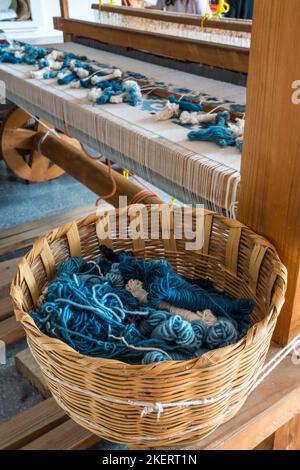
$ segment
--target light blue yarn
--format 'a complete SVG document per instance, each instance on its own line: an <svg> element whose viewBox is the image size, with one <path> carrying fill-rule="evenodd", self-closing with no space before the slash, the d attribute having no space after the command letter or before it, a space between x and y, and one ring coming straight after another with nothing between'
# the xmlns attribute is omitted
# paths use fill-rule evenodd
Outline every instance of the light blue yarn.
<svg viewBox="0 0 300 470"><path fill-rule="evenodd" d="M139 104L141 103L142 99L140 93L140 89L137 83L135 81L134 84L126 85L124 83L123 90L125 93L125 100L130 106L135 107Z"/></svg>
<svg viewBox="0 0 300 470"><path fill-rule="evenodd" d="M151 336L152 339L161 339L166 342L172 344L176 345L180 348L184 348L186 351L191 353L195 351L197 348L198 341L196 340L196 336L191 324L180 317L181 316L174 315L169 318L170 319L164 321L157 326L152 333Z"/></svg>
<svg viewBox="0 0 300 470"><path fill-rule="evenodd" d="M191 359L191 357L187 354L175 352L171 352L167 354L159 352L160 351L153 351L147 353L142 360L142 364L145 365L159 362L170 361L170 360L177 361L186 361Z"/></svg>
<svg viewBox="0 0 300 470"><path fill-rule="evenodd" d="M125 281L119 269L119 263L114 263L111 268L110 272L105 276L105 280L109 282L112 286L113 287L117 289L123 289L125 285Z"/></svg>
<svg viewBox="0 0 300 470"><path fill-rule="evenodd" d="M196 349L199 351L203 344L206 340L207 331L207 327L205 323L200 319L199 320L195 320L191 322L191 326L193 330L195 335Z"/></svg>
<svg viewBox="0 0 300 470"><path fill-rule="evenodd" d="M170 359L167 354L164 354L158 351L151 351L153 352L149 352L143 357L142 362L142 364L145 365L160 362L167 361L171 360Z"/></svg>
<svg viewBox="0 0 300 470"><path fill-rule="evenodd" d="M206 338L206 345L211 349L215 349L227 346L234 343L238 341L238 333L233 324L229 320L224 318L225 319L219 319L218 322L208 328Z"/></svg>

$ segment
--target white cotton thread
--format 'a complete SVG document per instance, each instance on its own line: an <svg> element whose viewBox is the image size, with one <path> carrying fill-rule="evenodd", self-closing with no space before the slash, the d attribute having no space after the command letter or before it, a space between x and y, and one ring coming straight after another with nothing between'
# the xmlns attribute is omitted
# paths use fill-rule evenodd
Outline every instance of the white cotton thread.
<svg viewBox="0 0 300 470"><path fill-rule="evenodd" d="M120 93L119 95L115 95L110 97L110 103L115 104L119 104L123 103L124 99L126 94L124 93Z"/></svg>
<svg viewBox="0 0 300 470"><path fill-rule="evenodd" d="M158 121L165 121L173 118L174 117L178 116L179 112L179 104L173 103L171 103L168 101L165 108L157 114L156 119Z"/></svg>
<svg viewBox="0 0 300 470"><path fill-rule="evenodd" d="M90 76L90 72L87 70L81 67L76 67L75 69L74 67L74 72L75 72L78 78L83 79L84 79Z"/></svg>
<svg viewBox="0 0 300 470"><path fill-rule="evenodd" d="M101 76L95 76L90 80L92 80L92 84L94 84L94 85L103 81L108 81L114 79L118 79L122 77L123 73L120 69L114 69L113 72L107 75Z"/></svg>
<svg viewBox="0 0 300 470"><path fill-rule="evenodd" d="M245 119L241 119L237 118L234 123L228 122L228 126L229 128L234 134L237 138L239 138L243 137L244 133L245 125Z"/></svg>
<svg viewBox="0 0 300 470"><path fill-rule="evenodd" d="M107 335L112 339L117 340L123 342L128 348L133 350L140 351L150 352L154 351L162 353L164 355L169 356L167 357L171 360L172 359L170 355L165 351L159 348L144 347L140 347L129 344L124 337L118 337L111 334Z"/></svg>
<svg viewBox="0 0 300 470"><path fill-rule="evenodd" d="M88 96L89 101L94 102L96 102L98 98L100 98L102 96L103 92L102 90L97 88L94 88L89 91Z"/></svg>
<svg viewBox="0 0 300 470"><path fill-rule="evenodd" d="M73 89L77 89L81 88L81 85L79 80L71 82L70 87Z"/></svg>
<svg viewBox="0 0 300 470"><path fill-rule="evenodd" d="M34 70L30 72L30 78L35 79L39 79L39 80L43 79L44 75L45 72L49 72L51 69L48 67L43 69L34 71Z"/></svg>

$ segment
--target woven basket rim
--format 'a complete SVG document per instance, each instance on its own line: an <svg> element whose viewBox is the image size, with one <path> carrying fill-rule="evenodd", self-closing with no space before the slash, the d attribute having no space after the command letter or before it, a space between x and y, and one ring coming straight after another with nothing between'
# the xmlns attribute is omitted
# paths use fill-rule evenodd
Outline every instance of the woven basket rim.
<svg viewBox="0 0 300 470"><path fill-rule="evenodd" d="M150 364L130 364L118 359L111 359L89 356L80 353L63 341L46 335L40 331L29 314L18 306L18 301L15 296L16 291L22 291L20 284L22 279L18 279L21 275L22 267L25 263L31 264L32 260L39 256L45 241L51 243L55 240L62 238L69 228L75 223L80 228L95 222L99 219L99 215L93 213L82 218L77 221L69 222L50 231L35 241L27 254L19 262L17 268L17 273L12 281L10 295L12 299L16 316L20 315L19 321L23 326L25 325L35 332L35 340L41 343L42 339L47 339L47 351L55 351L56 345L63 345L64 349L76 356L78 360L90 363L101 363L115 368L136 371L148 371L154 368L160 368L163 363L159 362L155 362ZM280 312L281 307L277 310L276 306L272 303L270 307L269 312L263 319L253 325L245 336L237 342L228 346L208 351L200 357L187 360L173 361L168 361L168 365L175 364L182 364L184 369L205 366L213 356L219 355L223 355L225 351L243 348L247 345L249 338L253 337L258 327L262 327L271 322L276 320ZM283 302L286 289L286 283L287 271L280 258L274 246L263 237L257 234L251 229L239 221L233 220L212 211L204 210L204 215L211 215L215 218L220 220L230 227L238 227L247 230L247 237L255 236L256 240L260 241L262 245L273 251L277 259L277 268L284 283L285 289L283 293ZM114 209L118 215L129 207L138 206L137 204L120 209ZM166 205L172 207L171 203ZM145 205L145 207L150 207L150 205Z"/></svg>

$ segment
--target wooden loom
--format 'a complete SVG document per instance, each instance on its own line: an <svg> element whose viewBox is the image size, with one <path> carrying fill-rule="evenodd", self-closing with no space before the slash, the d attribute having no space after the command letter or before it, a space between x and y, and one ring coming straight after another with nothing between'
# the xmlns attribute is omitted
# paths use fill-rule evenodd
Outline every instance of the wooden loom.
<svg viewBox="0 0 300 470"><path fill-rule="evenodd" d="M300 117L300 108L291 102L292 82L300 77L300 63L295 61L291 44L298 44L300 37L298 26L300 18L300 10L297 0L291 0L291 8L294 13L291 17L281 1L260 0L255 6L255 10L250 58L248 51L241 51L222 45L217 46L189 40L178 39L178 59L183 58L183 48L188 51L184 58L197 59L199 62L221 68L249 73L246 135L242 163L238 218L274 243L289 271L289 284L287 300L278 323L275 340L281 344L286 344L300 329L300 290L299 283L300 249L299 231L300 227L300 189L298 183L300 175L300 167L298 162L299 140L297 124ZM63 17L54 20L56 27L64 31L67 40L73 35L96 40L100 37L103 42L122 44L128 47L147 42L149 48L157 54L175 56L173 40L166 37L159 47L160 37L139 32L120 31L116 36L117 28L68 19L67 1L61 0ZM39 149L52 160L56 154L55 161L78 178L81 172L78 162L78 170L71 170L67 156L73 154L69 145L52 136L41 142L41 136L37 136L33 144L35 149ZM300 421L295 415L298 411L293 408L286 415L286 424L276 435L276 447L289 446L288 438L290 429L299 434L299 428L294 424ZM86 184L88 179L96 182L96 172L100 182L107 185L106 171L101 167L94 167L86 175L86 179L81 176L81 181ZM78 159L82 169L91 167L83 154L78 151L74 153ZM119 193L128 192L129 182L125 182ZM261 428L255 431L264 435ZM277 41L280 34L281 41Z"/></svg>
<svg viewBox="0 0 300 470"><path fill-rule="evenodd" d="M53 19L57 28L70 31L68 39L72 36L73 42L101 49L107 47L118 47L122 44L121 54L139 53L136 58L151 61L157 59L159 64L186 70L188 66L197 68L196 74L217 77L228 81L235 80L245 82L249 52L248 48L239 46L182 37L177 38L169 34L150 33L126 27L113 26L109 24L84 22L61 17ZM234 157L236 163L234 168L225 166L225 185L221 184L222 192L219 202L213 201L213 208L225 208L227 213L231 213L231 197L235 194L239 175L236 167L239 166L240 156L237 151ZM200 19L191 15L182 16L142 10L142 14L152 23L181 26L185 28L204 29L199 27ZM217 32L217 39L227 35L236 41L235 33L250 35L251 27L251 22L242 22L207 20L205 31ZM28 164L22 165L21 157L16 164L17 153L9 150L2 139L2 154L9 167L15 172L18 167L18 176L36 176L28 172ZM108 20L117 15L126 18L130 10L129 17L136 20L138 11L130 8L102 6L101 14L108 13ZM170 94L169 90L155 85L155 95L165 100ZM10 124L13 119L4 125L5 135L16 135L16 128L11 129ZM19 149L26 149L28 145L21 136L26 137L23 132L18 138ZM210 111L217 106L207 102L204 106L204 111ZM49 179L53 173L47 171L39 179ZM62 5L62 11L68 18L68 10L67 5ZM232 118L241 117L241 113L231 112ZM126 47L139 44L139 51ZM184 196L174 191L174 195L180 199ZM179 99L183 94L171 91ZM213 169L211 169L209 179L213 181ZM34 150L33 154L36 160L39 154ZM153 183L159 186L159 182L154 179ZM230 187L226 188L226 182L230 182ZM204 201L210 201L209 197L204 197ZM221 80L218 87L223 87ZM189 202L186 196L184 202ZM187 186L181 183L182 188ZM127 166L131 169L130 162ZM97 41L101 37L101 42ZM172 180L168 182L174 184Z"/></svg>

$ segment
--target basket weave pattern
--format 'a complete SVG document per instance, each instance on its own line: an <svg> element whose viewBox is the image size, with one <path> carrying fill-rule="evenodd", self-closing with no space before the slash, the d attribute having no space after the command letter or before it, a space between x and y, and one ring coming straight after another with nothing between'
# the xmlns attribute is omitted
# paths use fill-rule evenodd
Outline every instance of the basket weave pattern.
<svg viewBox="0 0 300 470"><path fill-rule="evenodd" d="M186 445L205 437L236 414L250 393L253 382L264 363L278 315L283 304L286 287L286 271L272 245L242 224L207 211L204 218L204 247L198 251L185 251L186 240L174 240L173 217L168 221L162 216L159 220L160 240L119 240L112 235L111 240L98 240L96 228L97 223L110 224L105 217L91 215L80 221L66 224L37 241L30 252L20 262L11 290L17 319L21 322L27 334L29 346L43 371L51 391L58 403L74 421L105 439L139 448L165 447L178 444ZM178 273L193 278L208 276L213 279L215 287L235 297L251 297L256 301L252 319L254 325L244 339L233 345L206 353L203 357L184 362L164 362L147 365L129 365L119 361L83 356L61 341L46 336L38 330L28 312L35 307L43 290L56 273L56 266L70 256L81 256L92 260L100 254L99 246L104 243L115 250L131 250L139 258L152 259L167 258ZM170 240L164 240L162 234L167 230L171 235ZM199 401L209 399L205 404L190 404L195 400ZM159 404L169 405L160 410Z"/></svg>

